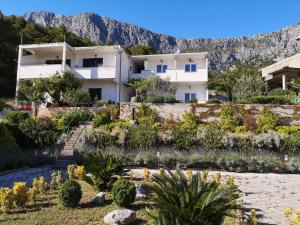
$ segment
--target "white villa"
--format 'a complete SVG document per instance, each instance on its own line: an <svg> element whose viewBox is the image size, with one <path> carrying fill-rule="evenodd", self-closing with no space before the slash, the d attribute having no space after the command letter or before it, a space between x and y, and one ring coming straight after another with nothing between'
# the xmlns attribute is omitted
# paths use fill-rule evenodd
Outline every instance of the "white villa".
<svg viewBox="0 0 300 225"><path fill-rule="evenodd" d="M30 45L20 45L19 49L17 79L16 94L18 91L19 81L23 79L33 79L51 76L56 73L61 74L66 71L74 73L78 78L82 80L84 90L90 93L92 97L96 96L100 99L106 99L115 102L126 102L130 101L130 91L126 84L129 78L142 78L154 74L175 83L177 88L176 95L176 99L183 102L187 102L194 98L201 102L206 102L208 98L207 84L208 78L208 53L187 53L169 54L134 56L129 56L119 45L109 46L77 47L72 47L64 42L62 43L34 44Z"/></svg>

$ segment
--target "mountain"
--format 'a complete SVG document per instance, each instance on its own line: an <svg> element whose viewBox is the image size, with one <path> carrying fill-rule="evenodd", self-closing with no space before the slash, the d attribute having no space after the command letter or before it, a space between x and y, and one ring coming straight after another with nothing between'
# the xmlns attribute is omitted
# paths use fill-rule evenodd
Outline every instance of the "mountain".
<svg viewBox="0 0 300 225"><path fill-rule="evenodd" d="M179 47L183 52L188 51L209 51L209 61L210 69L215 70L219 70L233 64L242 63L246 63L250 65L262 66L275 60L287 57L299 52L300 46L296 39L300 34L300 24L293 25L271 33L261 34L248 37L228 38L218 38L214 39L208 38L197 38L191 39L177 38L172 36L156 33L140 27L91 13L84 13L72 16L59 15L49 12L32 12L24 15L25 21L32 22L45 26L50 26L57 27L63 24L71 32L81 37L89 37L93 42L101 44L108 40L112 40L122 45L132 46L138 44L143 44L148 45L163 53L170 53L175 46Z"/></svg>

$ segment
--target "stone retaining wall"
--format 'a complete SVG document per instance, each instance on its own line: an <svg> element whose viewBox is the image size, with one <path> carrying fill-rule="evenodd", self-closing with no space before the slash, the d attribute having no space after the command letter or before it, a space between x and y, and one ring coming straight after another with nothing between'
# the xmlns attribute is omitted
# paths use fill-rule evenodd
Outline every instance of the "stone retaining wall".
<svg viewBox="0 0 300 225"><path fill-rule="evenodd" d="M163 120L169 119L180 120L183 114L187 111L194 111L201 121L206 122L218 121L220 118L220 112L222 108L226 107L226 104L186 104L180 103L170 104L160 103L162 104L142 103L120 103L120 119L133 119L133 111L136 110L143 104L157 111L159 117ZM275 112L280 116L282 124L290 125L291 124L296 125L300 125L300 105L271 105L249 104L235 104L234 106L240 109L248 110L250 114L256 117L260 114L264 107L267 107L271 110Z"/></svg>

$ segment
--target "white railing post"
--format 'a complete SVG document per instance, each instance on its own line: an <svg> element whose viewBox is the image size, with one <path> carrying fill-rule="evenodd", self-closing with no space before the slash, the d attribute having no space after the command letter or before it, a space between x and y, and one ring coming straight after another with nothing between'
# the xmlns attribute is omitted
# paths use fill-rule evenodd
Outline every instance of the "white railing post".
<svg viewBox="0 0 300 225"><path fill-rule="evenodd" d="M66 57L67 45L65 41L63 44L63 48L62 63L62 72L65 72L66 70Z"/></svg>
<svg viewBox="0 0 300 225"><path fill-rule="evenodd" d="M16 86L15 101L15 106L17 110L18 108L18 98L19 84L21 64L23 53L23 49L21 45L19 45L18 59L17 70Z"/></svg>

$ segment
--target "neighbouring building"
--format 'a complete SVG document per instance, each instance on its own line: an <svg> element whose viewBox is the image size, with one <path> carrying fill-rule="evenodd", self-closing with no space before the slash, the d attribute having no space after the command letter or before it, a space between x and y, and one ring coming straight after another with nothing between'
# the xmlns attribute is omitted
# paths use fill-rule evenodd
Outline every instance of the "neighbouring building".
<svg viewBox="0 0 300 225"><path fill-rule="evenodd" d="M269 86L272 88L276 88L280 87L283 89L288 89L287 85L291 80L300 76L300 54L297 54L293 56L285 59L266 67L262 69L261 68L262 73L262 77L267 81Z"/></svg>
<svg viewBox="0 0 300 225"><path fill-rule="evenodd" d="M19 45L18 67L17 76L16 94L18 91L19 81L23 79L33 79L49 77L56 73L61 74L67 71L74 73L78 78L82 80L84 90L90 93L92 97L96 96L100 99L106 99L115 102L126 102L130 101L130 91L126 84L129 78L143 78L154 74L171 82L175 82L177 87L176 98L184 103L194 98L200 102L206 102L208 98L207 84L208 78L208 60L207 53L188 53L168 54L137 56L129 56L119 45L107 46L79 47L73 47L64 42L62 43Z"/></svg>

